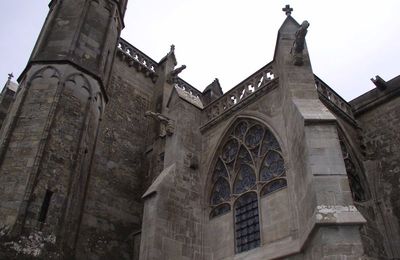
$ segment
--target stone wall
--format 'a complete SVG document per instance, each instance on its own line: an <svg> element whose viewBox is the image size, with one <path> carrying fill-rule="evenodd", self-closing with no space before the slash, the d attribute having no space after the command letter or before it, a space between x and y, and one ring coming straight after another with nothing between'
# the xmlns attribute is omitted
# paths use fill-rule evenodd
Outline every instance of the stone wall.
<svg viewBox="0 0 400 260"><path fill-rule="evenodd" d="M144 195L145 205L143 223L140 259L152 260L167 259L198 260L203 259L202 214L201 188L198 159L201 154L201 137L199 131L200 116L201 110L178 97L177 91L173 90L164 114L173 121L174 127L173 133L164 137L165 141L165 147L164 168Z"/></svg>
<svg viewBox="0 0 400 260"><path fill-rule="evenodd" d="M120 259L132 259L136 233L141 230L142 213L143 207L141 197L146 188L143 184L147 171L147 166L145 162L145 155L149 120L143 116L145 111L149 109L153 88L153 81L126 64L126 62L116 58L110 83L107 90L109 98L100 127L98 141L92 169L80 232L78 252L78 258Z"/></svg>
<svg viewBox="0 0 400 260"><path fill-rule="evenodd" d="M331 113L335 115L337 122L338 132L343 145L347 151L355 168L350 170L354 170L360 181L356 183L350 183L350 189L356 189L357 187L351 185L361 185L361 186L365 193L365 199L361 201L355 201L354 204L366 220L367 221L360 229L360 233L365 253L367 256L380 258L388 256L384 245L387 244L387 238L383 229L382 231L382 219L380 211L377 207L375 196L375 194L371 193L369 182L372 180L368 180L363 162L365 153L364 141L362 137L362 130L359 124L355 121L342 116L337 110L330 109Z"/></svg>
<svg viewBox="0 0 400 260"><path fill-rule="evenodd" d="M377 97L384 96L385 101L357 114L357 119L362 129L364 143L366 147L366 152L365 159L363 163L369 185L375 204L371 217L371 221L375 221L379 229L379 233L370 233L371 240L380 238L384 244L387 257L392 258L400 258L400 251L398 246L400 243L400 184L399 180L400 166L400 104L400 97L390 97L390 88L386 93L382 93L376 89L374 90L356 99L351 103L361 111L360 104L372 104L376 101ZM382 251L376 252L384 255Z"/></svg>

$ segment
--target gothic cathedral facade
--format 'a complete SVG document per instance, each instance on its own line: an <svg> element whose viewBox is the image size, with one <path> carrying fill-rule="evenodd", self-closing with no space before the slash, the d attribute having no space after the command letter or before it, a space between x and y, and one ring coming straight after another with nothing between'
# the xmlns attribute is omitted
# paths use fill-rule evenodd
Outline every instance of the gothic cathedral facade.
<svg viewBox="0 0 400 260"><path fill-rule="evenodd" d="M127 0L52 0L49 5L49 13L26 68L18 79L18 85L8 79L0 98L0 259L56 259L209 260L236 259L400 259L400 77L385 81L378 76L374 81L376 88L351 101L347 102L313 73L305 39L309 24L305 21L300 24L292 17L290 7L283 8L287 16L279 30L273 60L224 94L217 79L201 92L178 76L185 66L177 68L174 45L161 61L157 62L120 37Z"/></svg>

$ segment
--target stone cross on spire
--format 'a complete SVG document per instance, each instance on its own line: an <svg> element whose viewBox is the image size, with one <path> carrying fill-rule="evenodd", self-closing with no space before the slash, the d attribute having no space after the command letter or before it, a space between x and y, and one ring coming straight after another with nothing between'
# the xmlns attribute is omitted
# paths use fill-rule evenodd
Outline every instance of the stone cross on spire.
<svg viewBox="0 0 400 260"><path fill-rule="evenodd" d="M282 7L282 11L284 11L287 16L291 15L291 13L293 10L294 9L289 6L291 5L286 5L283 9Z"/></svg>
<svg viewBox="0 0 400 260"><path fill-rule="evenodd" d="M13 73L9 73L8 76L8 80L10 80L14 77Z"/></svg>

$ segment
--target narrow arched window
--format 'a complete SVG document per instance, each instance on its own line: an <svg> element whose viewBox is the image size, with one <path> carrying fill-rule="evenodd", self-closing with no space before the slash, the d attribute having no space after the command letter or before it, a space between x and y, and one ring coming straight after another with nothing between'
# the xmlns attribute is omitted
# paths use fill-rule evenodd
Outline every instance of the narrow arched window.
<svg viewBox="0 0 400 260"><path fill-rule="evenodd" d="M216 156L211 179L210 212L210 219L234 210L234 217L235 243L236 253L243 252L258 247L261 243L259 209L259 196L266 196L287 186L284 159L282 155L280 146L277 140L270 130L265 126L257 121L250 119L239 119L232 127L225 136Z"/></svg>

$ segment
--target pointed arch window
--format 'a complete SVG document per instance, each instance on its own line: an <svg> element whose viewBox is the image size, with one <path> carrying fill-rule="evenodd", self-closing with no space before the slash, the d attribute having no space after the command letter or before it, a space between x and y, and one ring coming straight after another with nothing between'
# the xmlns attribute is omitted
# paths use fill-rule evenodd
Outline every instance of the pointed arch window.
<svg viewBox="0 0 400 260"><path fill-rule="evenodd" d="M237 253L243 252L259 246L261 242L259 218L259 196L266 196L287 186L284 158L283 158L280 146L276 138L268 128L257 121L249 119L241 119L235 123L225 137L223 142L219 148L212 175L212 185L210 199L210 219L234 210L235 249Z"/></svg>

